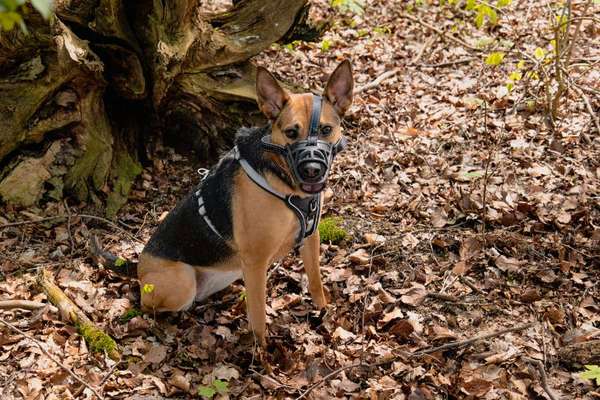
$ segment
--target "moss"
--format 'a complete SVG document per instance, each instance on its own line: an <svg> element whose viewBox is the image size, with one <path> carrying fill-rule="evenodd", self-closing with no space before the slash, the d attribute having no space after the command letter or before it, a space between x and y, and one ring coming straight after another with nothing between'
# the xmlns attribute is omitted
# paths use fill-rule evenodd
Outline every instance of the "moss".
<svg viewBox="0 0 600 400"><path fill-rule="evenodd" d="M132 319L138 316L141 316L142 314L140 310L134 308L134 309L127 310L119 319L120 323L124 324L131 320Z"/></svg>
<svg viewBox="0 0 600 400"><path fill-rule="evenodd" d="M99 329L93 326L85 324L81 324L77 326L78 332L82 335L91 351L94 352L100 352L108 354L112 358L118 358L118 350L116 342L107 334Z"/></svg>
<svg viewBox="0 0 600 400"><path fill-rule="evenodd" d="M318 227L321 240L322 243L331 243L336 244L340 242L346 238L348 234L347 231L340 227L341 222L341 218L332 217L328 217L322 219Z"/></svg>
<svg viewBox="0 0 600 400"><path fill-rule="evenodd" d="M120 208L126 203L130 189L135 179L142 171L140 164L132 158L125 148L119 148L115 156L111 174L113 185L113 189L107 198L106 209L106 215L110 218L114 217Z"/></svg>

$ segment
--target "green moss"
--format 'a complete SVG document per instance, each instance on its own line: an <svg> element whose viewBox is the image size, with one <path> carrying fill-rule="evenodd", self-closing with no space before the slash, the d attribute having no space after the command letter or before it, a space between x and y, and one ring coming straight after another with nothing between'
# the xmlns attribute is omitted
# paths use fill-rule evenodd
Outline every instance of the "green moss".
<svg viewBox="0 0 600 400"><path fill-rule="evenodd" d="M94 326L82 324L77 326L78 331L84 338L89 348L93 352L100 352L108 354L112 358L118 351L116 342L108 335Z"/></svg>
<svg viewBox="0 0 600 400"><path fill-rule="evenodd" d="M136 317L142 315L141 311L137 309L130 309L125 312L119 319L120 323L124 324Z"/></svg>
<svg viewBox="0 0 600 400"><path fill-rule="evenodd" d="M340 227L341 222L341 218L332 217L328 217L322 219L318 226L320 237L322 243L331 243L336 244L340 242L346 238L348 234L347 231Z"/></svg>
<svg viewBox="0 0 600 400"><path fill-rule="evenodd" d="M120 208L126 203L130 189L135 179L142 171L140 164L131 157L125 148L119 148L115 156L112 169L111 176L113 184L113 189L107 198L106 215L110 218L114 217Z"/></svg>

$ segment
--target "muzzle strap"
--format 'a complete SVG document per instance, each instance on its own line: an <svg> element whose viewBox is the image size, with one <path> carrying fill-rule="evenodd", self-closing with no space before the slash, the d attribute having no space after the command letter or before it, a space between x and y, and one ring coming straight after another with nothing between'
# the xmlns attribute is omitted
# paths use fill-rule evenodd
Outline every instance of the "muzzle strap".
<svg viewBox="0 0 600 400"><path fill-rule="evenodd" d="M319 133L319 125L321 113L322 105L322 96L313 95L312 109L307 141L309 145L316 145L318 139Z"/></svg>

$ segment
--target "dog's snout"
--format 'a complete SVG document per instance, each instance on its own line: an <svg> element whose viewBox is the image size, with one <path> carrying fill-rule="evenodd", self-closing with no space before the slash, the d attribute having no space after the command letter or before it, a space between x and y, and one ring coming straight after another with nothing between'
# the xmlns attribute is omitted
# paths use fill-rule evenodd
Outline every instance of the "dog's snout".
<svg viewBox="0 0 600 400"><path fill-rule="evenodd" d="M322 177L324 170L323 166L319 163L315 162L310 162L304 164L301 169L302 176L306 179L317 179L321 177Z"/></svg>

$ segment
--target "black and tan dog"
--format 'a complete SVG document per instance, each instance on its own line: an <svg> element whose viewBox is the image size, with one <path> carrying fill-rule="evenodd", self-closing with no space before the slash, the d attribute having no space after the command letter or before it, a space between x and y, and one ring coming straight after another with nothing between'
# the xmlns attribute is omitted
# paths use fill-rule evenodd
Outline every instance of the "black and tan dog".
<svg viewBox="0 0 600 400"><path fill-rule="evenodd" d="M258 105L271 122L266 127L240 130L235 147L214 166L200 184L177 205L160 225L142 252L136 271L142 288L149 283L154 289L148 293L142 290L141 303L144 310L175 311L187 309L195 300L200 301L223 289L242 277L245 283L248 316L251 327L260 343L265 344L266 319L265 310L267 269L274 262L299 246L313 301L319 309L326 305L319 267L320 240L317 225L320 217L321 195L334 156L345 144L340 125L342 117L352 103L353 82L351 66L347 60L338 66L329 79L322 97L311 94L292 94L283 89L266 69L258 67L256 81ZM119 270L114 264L117 258L99 249L96 244L92 249L102 263L112 269Z"/></svg>

